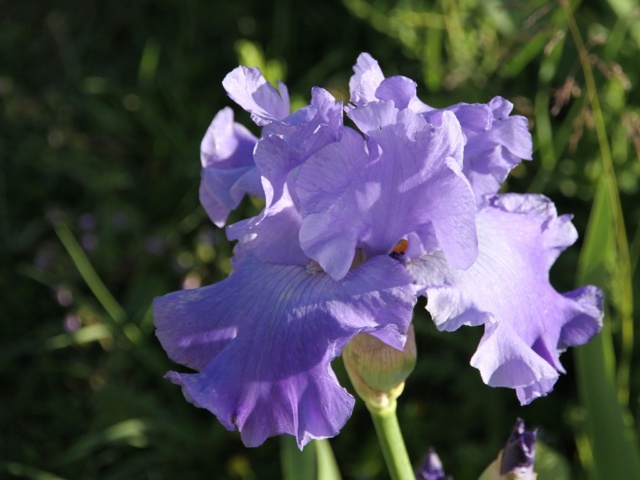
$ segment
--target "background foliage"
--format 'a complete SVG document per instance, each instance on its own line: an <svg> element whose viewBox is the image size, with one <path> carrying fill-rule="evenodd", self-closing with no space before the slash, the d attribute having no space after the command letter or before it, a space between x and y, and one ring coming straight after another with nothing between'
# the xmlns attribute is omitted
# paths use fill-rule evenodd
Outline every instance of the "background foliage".
<svg viewBox="0 0 640 480"><path fill-rule="evenodd" d="M180 288L215 282L228 275L231 247L198 206L199 142L215 112L230 103L220 83L224 75L239 63L261 66L270 80L285 79L297 105L307 100L312 85L321 85L345 99L352 65L360 51L372 53L388 76L401 73L418 81L421 98L432 106L485 101L498 94L513 101L517 113L529 117L535 144L534 161L517 167L507 184L510 191L544 193L555 201L561 214L571 212L582 239L560 258L551 276L559 291L570 290L578 278L604 287L609 301L605 332L594 344L562 357L568 371L550 396L521 408L512 391L487 388L468 363L482 331L468 328L452 334L438 333L419 306L415 321L420 359L401 399L399 415L410 453L416 465L430 444L440 453L447 471L459 479L475 479L500 449L517 415L537 427L555 462L566 462L574 479L628 479L639 467L635 438L640 407L640 375L633 303L639 289L637 266L640 253L640 89L640 12L634 0L551 2L540 0L439 0L435 1L343 0L298 4L290 0L221 2L198 0L136 0L119 2L0 0L0 292L0 375L0 476L39 479L204 479L280 479L280 439L271 439L258 449L244 449L237 434L226 432L211 415L186 403L179 390L161 377L172 365L156 342L149 306L154 297ZM386 479L368 412L360 404L341 434L331 442L344 479ZM247 200L235 220L257 209ZM334 362L344 385L349 385L339 360ZM240 121L249 126L248 115L235 110Z"/></svg>

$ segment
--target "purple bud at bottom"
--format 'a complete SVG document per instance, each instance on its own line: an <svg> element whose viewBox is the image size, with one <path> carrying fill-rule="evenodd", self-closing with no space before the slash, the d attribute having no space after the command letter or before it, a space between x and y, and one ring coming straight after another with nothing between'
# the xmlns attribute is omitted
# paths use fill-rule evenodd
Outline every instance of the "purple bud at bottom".
<svg viewBox="0 0 640 480"><path fill-rule="evenodd" d="M525 431L525 425L523 419L518 419L510 436L503 450L500 471L500 475L515 474L515 478L522 479L532 478L535 453L536 430Z"/></svg>
<svg viewBox="0 0 640 480"><path fill-rule="evenodd" d="M433 448L430 447L423 461L421 469L416 476L416 480L453 480L452 477L445 474L441 461Z"/></svg>

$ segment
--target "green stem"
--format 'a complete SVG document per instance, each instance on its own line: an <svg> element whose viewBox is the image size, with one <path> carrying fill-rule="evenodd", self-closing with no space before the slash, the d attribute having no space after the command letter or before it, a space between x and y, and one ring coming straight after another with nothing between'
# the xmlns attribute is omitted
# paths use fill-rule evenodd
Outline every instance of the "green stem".
<svg viewBox="0 0 640 480"><path fill-rule="evenodd" d="M415 480L415 474L409 459L396 414L396 401L392 400L388 407L381 408L371 405L365 402L371 414L381 448L392 480Z"/></svg>

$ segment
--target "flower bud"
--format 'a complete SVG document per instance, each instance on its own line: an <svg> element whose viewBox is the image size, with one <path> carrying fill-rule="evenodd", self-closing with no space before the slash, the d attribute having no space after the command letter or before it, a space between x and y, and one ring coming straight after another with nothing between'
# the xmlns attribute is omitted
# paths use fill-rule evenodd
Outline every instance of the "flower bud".
<svg viewBox="0 0 640 480"><path fill-rule="evenodd" d="M536 430L526 431L524 421L518 418L516 424L502 452L500 473L505 480L535 480L536 476L533 469L535 454L535 450Z"/></svg>
<svg viewBox="0 0 640 480"><path fill-rule="evenodd" d="M536 430L526 431L523 419L517 419L515 426L507 442L495 461L489 466L481 476L479 480L535 480L537 476L533 469L534 465L535 452Z"/></svg>
<svg viewBox="0 0 640 480"><path fill-rule="evenodd" d="M424 459L420 470L416 476L416 480L452 480L452 477L445 474L441 461L433 448L430 447Z"/></svg>
<svg viewBox="0 0 640 480"><path fill-rule="evenodd" d="M371 335L367 334L356 335L343 350L343 358L347 372L358 395L371 407L383 409L391 405L400 395L404 387L404 382L416 365L416 349L414 332L411 324L407 333L407 340L403 351L397 350Z"/></svg>

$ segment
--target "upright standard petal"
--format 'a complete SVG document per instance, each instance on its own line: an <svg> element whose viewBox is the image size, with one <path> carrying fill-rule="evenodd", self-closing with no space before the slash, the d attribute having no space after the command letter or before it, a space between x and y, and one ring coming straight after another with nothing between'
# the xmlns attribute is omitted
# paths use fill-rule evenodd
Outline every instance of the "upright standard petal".
<svg viewBox="0 0 640 480"><path fill-rule="evenodd" d="M414 296L410 278L400 263L386 256L371 259L337 283L316 267L287 266L264 263L250 256L243 259L229 278L213 286L177 292L155 299L154 316L159 340L172 359L196 369L198 373L169 373L167 377L182 387L185 397L193 403L214 413L228 430L238 429L246 446L258 446L268 437L283 433L295 435L300 448L312 439L324 438L336 435L351 413L354 400L338 383L329 363L355 334L387 331L383 337L397 348L401 348L411 319Z"/></svg>
<svg viewBox="0 0 640 480"><path fill-rule="evenodd" d="M442 255L431 254L409 263L409 271L423 288L428 300L427 307L440 330L453 330L462 325L486 324L485 333L471 362L480 372L484 381L489 385L516 388L519 399L524 404L549 392L563 368L558 355L568 347L585 343L600 330L602 318L602 295L599 289L589 286L561 295L549 284L548 271L559 252L576 240L576 234L566 215L558 217L552 203L543 196L510 194L495 197L477 215L479 254L475 263L466 271L450 268Z"/></svg>
<svg viewBox="0 0 640 480"><path fill-rule="evenodd" d="M297 178L297 193L303 219L300 234L300 245L307 255L314 259L335 279L342 278L350 268L358 247L368 255L389 254L400 239L431 225L452 263L463 268L469 267L476 257L475 208L472 192L458 165L462 156L463 140L459 125L452 114L448 114L439 127L430 126L419 116L407 110L398 111L391 102L376 102L351 112L352 118L369 136L368 144L354 131L345 132L341 140L322 149L300 167Z"/></svg>
<svg viewBox="0 0 640 480"><path fill-rule="evenodd" d="M441 109L435 109L425 104L417 98L415 82L405 77L399 76L385 78L377 62L368 54L362 53L353 69L355 73L350 80L351 101L354 106L349 108L349 112L379 100L392 100L398 109L407 109L425 116L428 120L434 115L441 115L444 110L454 113L459 121L467 141L465 149L463 173L467 176L473 188L479 206L485 201L485 196L496 194L511 169L523 159L532 159L532 140L529 132L527 119L521 116L509 116L514 105L500 97L495 97L487 104L470 104L462 103Z"/></svg>
<svg viewBox="0 0 640 480"><path fill-rule="evenodd" d="M240 240L236 253L250 251L264 261L287 264L300 264L306 261L307 257L300 248L298 236L302 219L300 215L295 188L297 168L306 161L308 157L323 147L336 141L340 138L344 129L342 118L342 104L324 89L314 87L310 105L299 110L281 122L276 122L263 129L263 136L258 142L254 151L254 160L261 176L262 186L265 193L265 207L259 215L232 225L226 230L230 240Z"/></svg>
<svg viewBox="0 0 640 480"><path fill-rule="evenodd" d="M279 92L266 80L258 68L239 66L226 76L222 83L229 96L239 105L251 114L252 119L258 126L264 126L283 119L289 115L290 108L287 87L282 83L278 81Z"/></svg>
<svg viewBox="0 0 640 480"><path fill-rule="evenodd" d="M527 119L521 116L509 116L514 105L500 97L495 97L487 104L458 104L444 109L454 113L460 122L467 141L465 149L463 171L471 183L478 202L482 203L486 195L495 195L510 171L523 159L530 160L532 156L532 139L528 127Z"/></svg>
<svg viewBox="0 0 640 480"><path fill-rule="evenodd" d="M229 212L238 206L243 196L247 193L256 196L263 196L259 175L253 159L253 149L257 141L256 137L243 126L234 122L233 111L229 108L225 108L215 116L201 143L202 177L200 187L200 201L213 222L220 227L224 226Z"/></svg>
<svg viewBox="0 0 640 480"><path fill-rule="evenodd" d="M358 58L356 63L353 68L354 74L351 78L349 83L350 93L350 102L357 106L361 106L369 102L377 100L375 93L380 83L385 79L377 61L367 53L361 53Z"/></svg>

